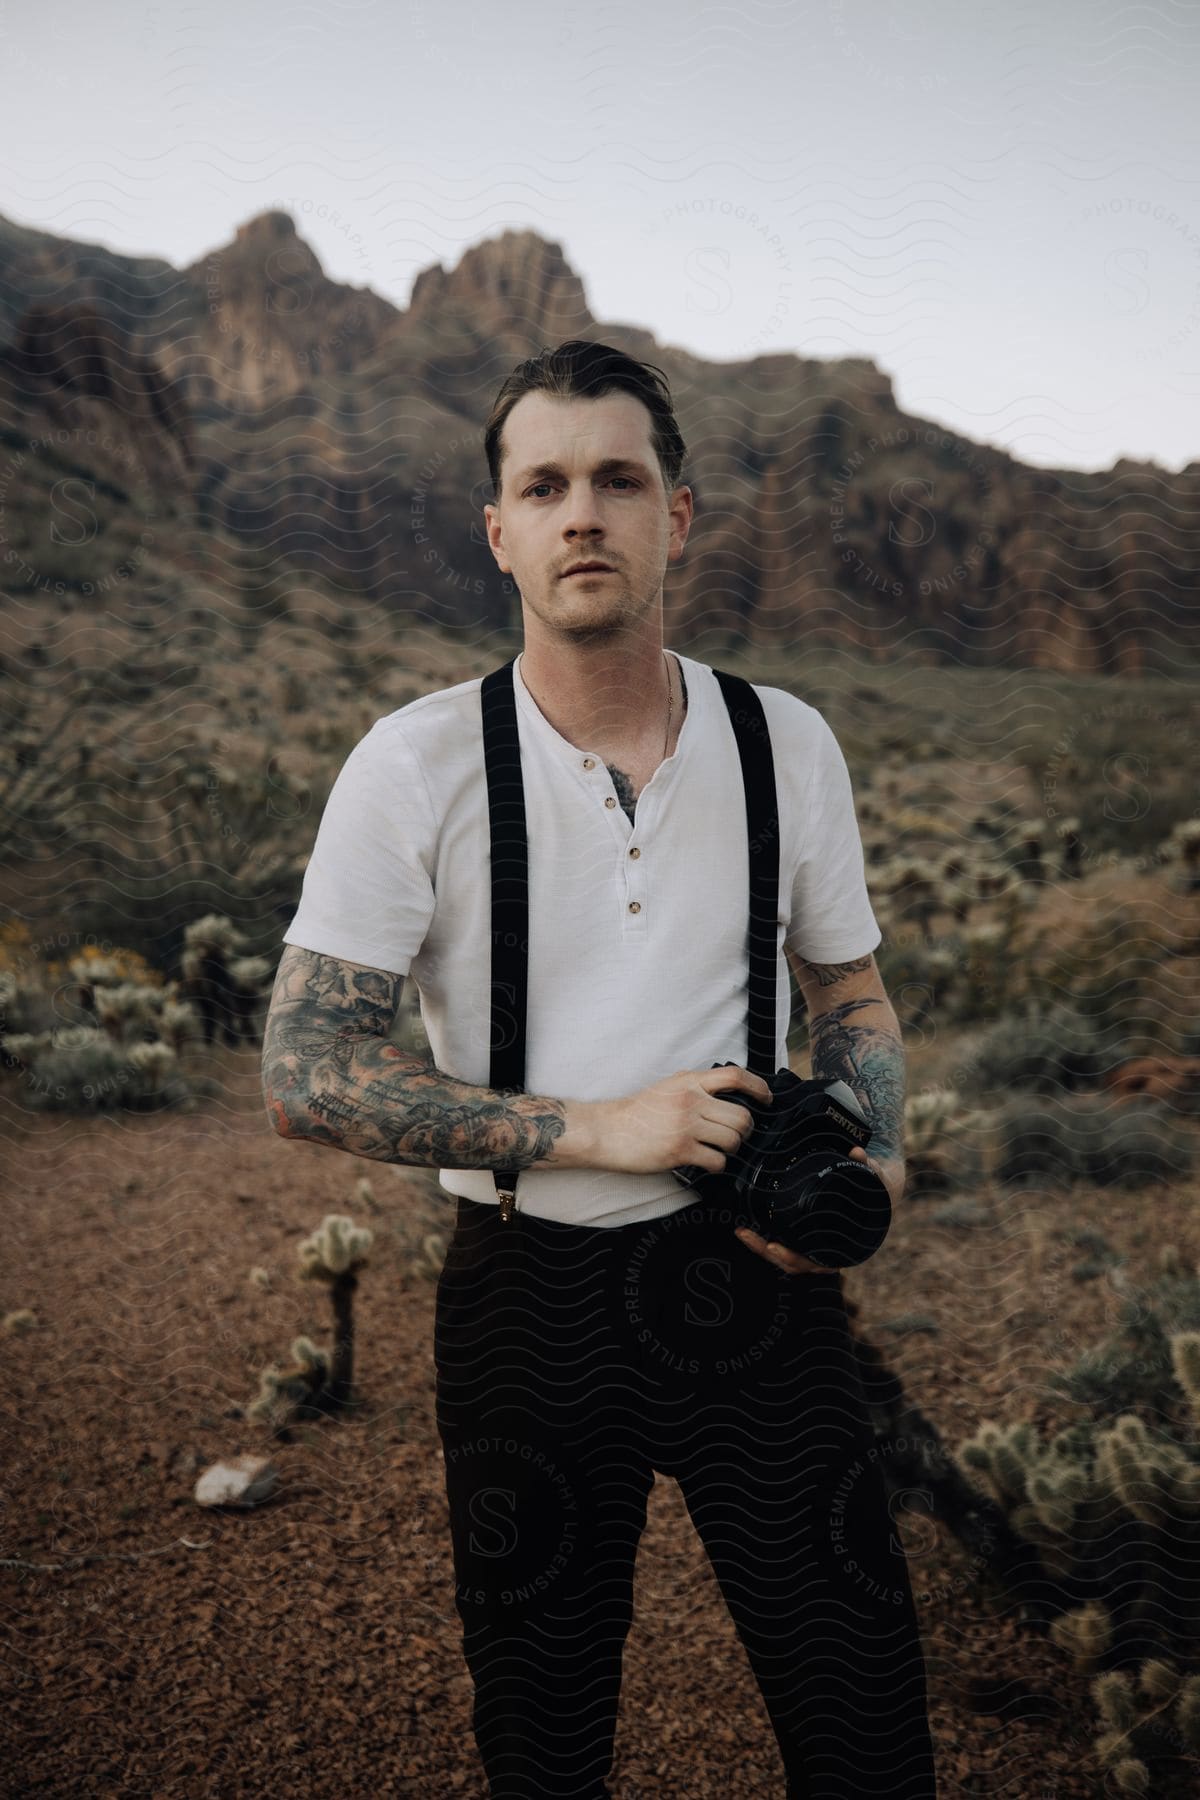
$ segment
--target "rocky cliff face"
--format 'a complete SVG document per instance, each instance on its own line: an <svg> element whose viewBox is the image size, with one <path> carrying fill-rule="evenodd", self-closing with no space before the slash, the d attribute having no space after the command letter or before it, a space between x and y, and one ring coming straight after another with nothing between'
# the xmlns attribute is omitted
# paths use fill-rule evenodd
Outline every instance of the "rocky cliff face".
<svg viewBox="0 0 1200 1800"><path fill-rule="evenodd" d="M438 265L417 275L407 316L414 325L426 324L436 329L454 323L484 341L506 346L519 342L515 355L535 353L540 347L593 333L595 323L588 309L582 283L566 262L559 245L545 241L532 231L506 231L496 238L469 249L450 273Z"/></svg>
<svg viewBox="0 0 1200 1800"><path fill-rule="evenodd" d="M1199 631L1193 597L1200 574L1200 463L1178 475L1126 462L1095 476L1029 469L1008 455L898 412L888 379L866 359L826 362L775 353L740 364L709 364L628 325L597 322L560 247L528 231L507 231L468 250L454 268L423 270L403 311L370 292L330 281L287 213L269 212L240 227L233 242L182 270L0 223L0 572L13 595L27 594L47 498L78 478L132 538L134 492L153 497L159 536L187 560L214 533L298 577L364 593L395 611L480 632L515 617L515 598L496 569L480 527L487 490L481 427L498 386L517 360L569 336L600 336L667 371L688 450L697 516L684 561L667 572L668 633L677 640L728 634L765 644L840 643L881 658L915 647L933 660L1131 671L1195 653ZM87 594L86 552L56 558L66 593Z"/></svg>

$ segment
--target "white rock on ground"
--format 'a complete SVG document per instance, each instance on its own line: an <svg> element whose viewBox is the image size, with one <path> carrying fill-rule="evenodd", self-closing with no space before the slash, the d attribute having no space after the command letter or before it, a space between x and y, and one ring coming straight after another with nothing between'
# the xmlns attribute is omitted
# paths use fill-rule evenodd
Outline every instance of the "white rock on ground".
<svg viewBox="0 0 1200 1800"><path fill-rule="evenodd" d="M249 1507L260 1503L273 1493L278 1481L278 1472L267 1458L247 1454L209 1466L198 1478L194 1492L195 1501L202 1506L227 1505Z"/></svg>

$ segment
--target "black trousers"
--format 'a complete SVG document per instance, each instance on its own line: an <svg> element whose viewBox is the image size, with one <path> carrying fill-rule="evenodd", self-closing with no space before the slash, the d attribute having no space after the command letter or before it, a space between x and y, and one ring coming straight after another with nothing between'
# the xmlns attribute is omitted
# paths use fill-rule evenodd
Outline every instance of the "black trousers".
<svg viewBox="0 0 1200 1800"><path fill-rule="evenodd" d="M699 1200L661 1220L603 1229L543 1220L459 1198L453 1239L438 1283L435 1330L436 1402L450 1512L456 1604L474 1688L473 1731L494 1800L591 1800L608 1795L624 1644L631 1623L634 1564L655 1472L675 1477L746 1651L782 1752L787 1796L801 1800L932 1800L936 1793L922 1650L904 1551L891 1519L837 1275L785 1275L732 1235L743 1214ZM686 1638L686 1613L676 1595L665 1623Z"/></svg>

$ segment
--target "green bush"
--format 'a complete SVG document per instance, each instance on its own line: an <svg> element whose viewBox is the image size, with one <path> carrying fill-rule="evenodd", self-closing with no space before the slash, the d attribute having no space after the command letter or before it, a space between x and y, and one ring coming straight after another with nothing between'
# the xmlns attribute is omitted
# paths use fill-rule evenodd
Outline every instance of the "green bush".
<svg viewBox="0 0 1200 1800"><path fill-rule="evenodd" d="M997 1176L1004 1181L1046 1180L1063 1186L1078 1182L1135 1189L1186 1177L1192 1166L1194 1153L1191 1133L1161 1102L1136 1100L1121 1102L1102 1096L1087 1096L1069 1100L1012 1098L997 1114Z"/></svg>
<svg viewBox="0 0 1200 1800"><path fill-rule="evenodd" d="M1058 1094L1092 1086L1129 1053L1119 1033L1065 1004L1001 1019L983 1039L971 1060L975 1081L980 1091L1024 1089L1040 1094Z"/></svg>
<svg viewBox="0 0 1200 1800"><path fill-rule="evenodd" d="M1132 1057L1157 1051L1161 1033L1154 1023L1154 1009L1150 1003L1159 986L1164 952L1161 940L1143 918L1124 905L1109 905L1100 912L1093 923L1065 944L1041 952L1028 975L1031 993L1042 1012L1054 1012L1064 1005L1093 1024L1097 1031L1123 1045L1123 1055Z"/></svg>
<svg viewBox="0 0 1200 1800"><path fill-rule="evenodd" d="M1098 1185L1136 1189L1155 1183L1181 1179L1190 1172L1194 1159L1193 1137L1168 1106L1156 1101L1140 1100L1119 1103L1097 1100L1090 1110L1095 1130L1085 1146L1084 1177Z"/></svg>
<svg viewBox="0 0 1200 1800"><path fill-rule="evenodd" d="M997 1141L996 1176L1002 1181L1015 1183L1033 1181L1068 1187L1083 1176L1086 1125L1076 1115L1053 1101L1012 1099L999 1111L995 1123Z"/></svg>
<svg viewBox="0 0 1200 1800"><path fill-rule="evenodd" d="M33 1109L85 1113L114 1108L148 1110L184 1103L191 1097L194 1085L181 1074L176 1052L198 1023L190 1008L178 998L176 984L167 984L135 954L119 948L107 954L92 948L74 956L67 966L30 959L19 969L0 971L0 1066L14 1074L26 1103ZM24 1030L11 1030L13 1022L24 1022Z"/></svg>
<svg viewBox="0 0 1200 1800"><path fill-rule="evenodd" d="M181 1103L191 1091L177 1069L174 1050L160 1042L119 1046L100 1031L92 1031L90 1043L51 1044L33 1058L25 1077L29 1103L35 1108L80 1113L118 1107L135 1110L150 1110Z"/></svg>
<svg viewBox="0 0 1200 1800"><path fill-rule="evenodd" d="M1187 1364L1178 1362L1171 1344L1200 1330L1200 1278L1169 1244L1160 1251L1159 1267L1146 1285L1123 1296L1113 1331L1098 1344L1088 1348L1068 1369L1050 1372L1045 1384L1048 1395L1087 1409L1099 1421L1106 1422L1135 1409L1161 1421L1179 1416L1181 1427L1180 1390L1183 1386L1194 1409L1200 1400L1186 1384L1191 1375Z"/></svg>

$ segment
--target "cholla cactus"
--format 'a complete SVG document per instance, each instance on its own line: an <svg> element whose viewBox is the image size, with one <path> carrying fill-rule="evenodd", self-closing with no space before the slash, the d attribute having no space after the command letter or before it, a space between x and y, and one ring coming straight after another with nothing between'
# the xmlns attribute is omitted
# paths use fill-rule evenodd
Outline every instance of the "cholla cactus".
<svg viewBox="0 0 1200 1800"><path fill-rule="evenodd" d="M369 1178L363 1176L356 1180L354 1190L355 1198L359 1205L376 1214L380 1212L380 1206Z"/></svg>
<svg viewBox="0 0 1200 1800"><path fill-rule="evenodd" d="M183 957L185 972L190 974L195 971L188 967L189 952L193 952L196 965L205 951L214 950L228 959L240 953L243 943L242 935L226 915L211 913L187 925L184 934L185 951Z"/></svg>
<svg viewBox="0 0 1200 1800"><path fill-rule="evenodd" d="M1110 1650L1113 1639L1113 1620L1108 1608L1096 1600L1059 1616L1050 1626L1050 1637L1057 1646L1068 1654L1077 1670L1095 1669Z"/></svg>
<svg viewBox="0 0 1200 1800"><path fill-rule="evenodd" d="M97 1022L117 1043L127 1041L132 1036L142 1036L149 1030L157 1032L165 997L163 989L130 982L123 982L115 986L98 986L94 993L94 1009Z"/></svg>
<svg viewBox="0 0 1200 1800"><path fill-rule="evenodd" d="M972 864L966 854L959 850L952 850L943 854L936 864L936 879L945 910L951 914L957 924L965 924L976 897Z"/></svg>
<svg viewBox="0 0 1200 1800"><path fill-rule="evenodd" d="M1185 1741L1194 1750L1200 1750L1200 1676L1191 1676L1183 1683L1177 1704L1175 1716Z"/></svg>
<svg viewBox="0 0 1200 1800"><path fill-rule="evenodd" d="M347 1215L331 1214L325 1217L320 1227L299 1245L300 1279L322 1281L328 1284L335 1322L333 1356L329 1387L331 1403L342 1408L352 1404L354 1343L352 1303L359 1271L364 1264L374 1236L369 1228L358 1228Z"/></svg>
<svg viewBox="0 0 1200 1800"><path fill-rule="evenodd" d="M880 869L875 879L875 885L887 897L894 919L913 919L927 936L931 919L948 905L946 897L940 890L938 870L930 860L921 857L905 856L892 859Z"/></svg>
<svg viewBox="0 0 1200 1800"><path fill-rule="evenodd" d="M1177 823L1162 846L1164 860L1178 861L1182 867L1181 881L1184 892L1194 892L1200 889L1200 818L1190 818Z"/></svg>
<svg viewBox="0 0 1200 1800"><path fill-rule="evenodd" d="M190 1005L181 1000L169 999L164 1002L158 1020L159 1029L163 1040L177 1053L188 1039L196 1035L199 1028L198 1016Z"/></svg>
<svg viewBox="0 0 1200 1800"><path fill-rule="evenodd" d="M1139 1674L1138 1684L1141 1692L1149 1700L1160 1702L1170 1701L1180 1694L1183 1683L1183 1676L1173 1665L1160 1659L1150 1659L1143 1664Z"/></svg>
<svg viewBox="0 0 1200 1800"><path fill-rule="evenodd" d="M267 1423L276 1435L285 1435L289 1424L298 1416L318 1415L328 1402L329 1354L306 1336L297 1336L292 1345L293 1367L286 1370L272 1364L260 1372L258 1396L247 1409L247 1417Z"/></svg>
<svg viewBox="0 0 1200 1800"><path fill-rule="evenodd" d="M964 1472L981 1477L1007 1515L1013 1532L1036 1553L1050 1579L1063 1590L1103 1588L1089 1604L1061 1616L1051 1624L1051 1637L1082 1668L1095 1669L1109 1659L1126 1662L1133 1646L1144 1656L1147 1643L1157 1638L1165 1651L1191 1640L1176 1599L1200 1556L1200 1467L1189 1448L1145 1424L1135 1413L1124 1413L1105 1429L1090 1421L1077 1423L1044 1442L1028 1420L1006 1426L988 1420L956 1452ZM1170 1683L1161 1666L1147 1672L1146 1687L1166 1699ZM1200 1702L1191 1723L1200 1732Z"/></svg>
<svg viewBox="0 0 1200 1800"><path fill-rule="evenodd" d="M1132 1680L1126 1672L1114 1669L1098 1676L1091 1685L1092 1696L1106 1724L1113 1730L1124 1736L1131 1730L1138 1716L1138 1705Z"/></svg>
<svg viewBox="0 0 1200 1800"><path fill-rule="evenodd" d="M54 1033L46 1032L9 1033L0 1039L0 1051L18 1067L30 1067L39 1053L54 1045Z"/></svg>
<svg viewBox="0 0 1200 1800"><path fill-rule="evenodd" d="M309 1337L302 1335L293 1340L292 1354L299 1365L324 1379L329 1370L329 1359L328 1352L314 1344Z"/></svg>
<svg viewBox="0 0 1200 1800"><path fill-rule="evenodd" d="M1200 1466L1189 1459L1179 1447L1166 1439L1149 1437L1146 1426L1136 1414L1124 1414L1115 1423L1113 1429L1097 1437L1097 1473L1106 1480L1122 1506L1147 1525L1169 1530L1186 1523L1191 1535L1200 1546Z"/></svg>
<svg viewBox="0 0 1200 1800"><path fill-rule="evenodd" d="M1060 863L1060 872L1065 878L1076 879L1082 875L1083 841L1080 835L1080 821L1076 816L1059 821L1056 831L1061 846Z"/></svg>
<svg viewBox="0 0 1200 1800"><path fill-rule="evenodd" d="M1159 1758L1167 1755L1173 1765L1178 1759L1177 1745L1193 1753L1200 1749L1200 1676L1183 1677L1172 1665L1158 1658L1144 1662L1136 1682L1126 1670L1112 1669L1095 1677L1090 1688L1104 1728L1095 1744L1097 1758L1109 1777L1109 1784L1116 1793L1139 1795L1151 1794L1152 1771ZM1173 1721L1173 1728L1164 1731L1163 1726Z"/></svg>
<svg viewBox="0 0 1200 1800"><path fill-rule="evenodd" d="M177 1061L175 1050L163 1041L134 1044L128 1049L128 1062L142 1082L150 1089L158 1088L176 1067Z"/></svg>
<svg viewBox="0 0 1200 1800"><path fill-rule="evenodd" d="M1012 895L1018 886L1008 867L983 864L979 864L974 868L973 875L977 898L982 901L995 901Z"/></svg>
<svg viewBox="0 0 1200 1800"><path fill-rule="evenodd" d="M236 987L246 993L260 992L273 980L273 969L270 960L263 956L246 956L232 958L227 964L230 977Z"/></svg>
<svg viewBox="0 0 1200 1800"><path fill-rule="evenodd" d="M1191 1409L1194 1426L1200 1431L1200 1332L1179 1332L1170 1338L1169 1343L1172 1365L1176 1379L1186 1396Z"/></svg>
<svg viewBox="0 0 1200 1800"><path fill-rule="evenodd" d="M1035 882L1044 882L1047 876L1045 857L1046 826L1042 822L1025 820L1019 826L1017 868L1022 879Z"/></svg>
<svg viewBox="0 0 1200 1800"><path fill-rule="evenodd" d="M1118 1754L1113 1761L1114 1752L1119 1752L1125 1741L1126 1734L1122 1732L1104 1734L1097 1742L1097 1754L1109 1767L1113 1787L1117 1793L1136 1797L1148 1795L1150 1791L1150 1772L1146 1764L1138 1759Z"/></svg>
<svg viewBox="0 0 1200 1800"><path fill-rule="evenodd" d="M954 1147L963 1136L980 1123L980 1115L965 1109L956 1090L945 1089L928 1091L911 1096L905 1103L904 1131L907 1178L914 1192L944 1189L950 1186Z"/></svg>
<svg viewBox="0 0 1200 1800"><path fill-rule="evenodd" d="M440 1274L447 1251L447 1241L443 1233L426 1233L422 1238L421 1255L417 1260L415 1266L419 1272L436 1278Z"/></svg>
<svg viewBox="0 0 1200 1800"><path fill-rule="evenodd" d="M984 837L999 838L1005 835L1006 827L996 804L991 807L985 808L973 815L969 823L969 830L975 837Z"/></svg>
<svg viewBox="0 0 1200 1800"><path fill-rule="evenodd" d="M369 1228L357 1228L347 1215L328 1214L320 1227L300 1244L298 1251L301 1262L300 1278L332 1282L361 1266L374 1238Z"/></svg>
<svg viewBox="0 0 1200 1800"><path fill-rule="evenodd" d="M77 1112L116 1106L144 1107L174 1104L186 1098L189 1089L177 1070L176 1047L190 1013L177 1002L175 991L137 953L120 948L103 953L93 945L65 962L32 965L28 981L6 981L4 994L15 997L1 1011L0 1027L17 1021L32 1029L0 1031L0 1066L22 1070L30 1106ZM62 1024L64 1008L80 1022ZM72 997L68 974L78 992Z"/></svg>
<svg viewBox="0 0 1200 1800"><path fill-rule="evenodd" d="M91 985L97 987L116 986L124 980L125 976L116 958L102 955L89 957L78 955L70 960L68 967L72 978L81 985Z"/></svg>
<svg viewBox="0 0 1200 1800"><path fill-rule="evenodd" d="M67 967L72 980L82 987L118 986L123 983L158 987L162 986L162 978L158 971L137 952L121 947L102 952L98 946L87 946L69 960Z"/></svg>
<svg viewBox="0 0 1200 1800"><path fill-rule="evenodd" d="M244 1034L253 1041L256 1036L252 1021L257 1002L269 988L273 973L272 965L266 957L243 955L244 939L228 917L213 913L193 922L186 930L181 962L185 994L197 1007L206 1043L211 1043L220 1030L227 1044L236 1045Z"/></svg>
<svg viewBox="0 0 1200 1800"><path fill-rule="evenodd" d="M965 1471L984 1475L1001 1506L1009 1508L1026 1499L1027 1462L1034 1442L1033 1426L1026 1421L1003 1428L995 1421L984 1421L972 1437L961 1445L957 1454Z"/></svg>

